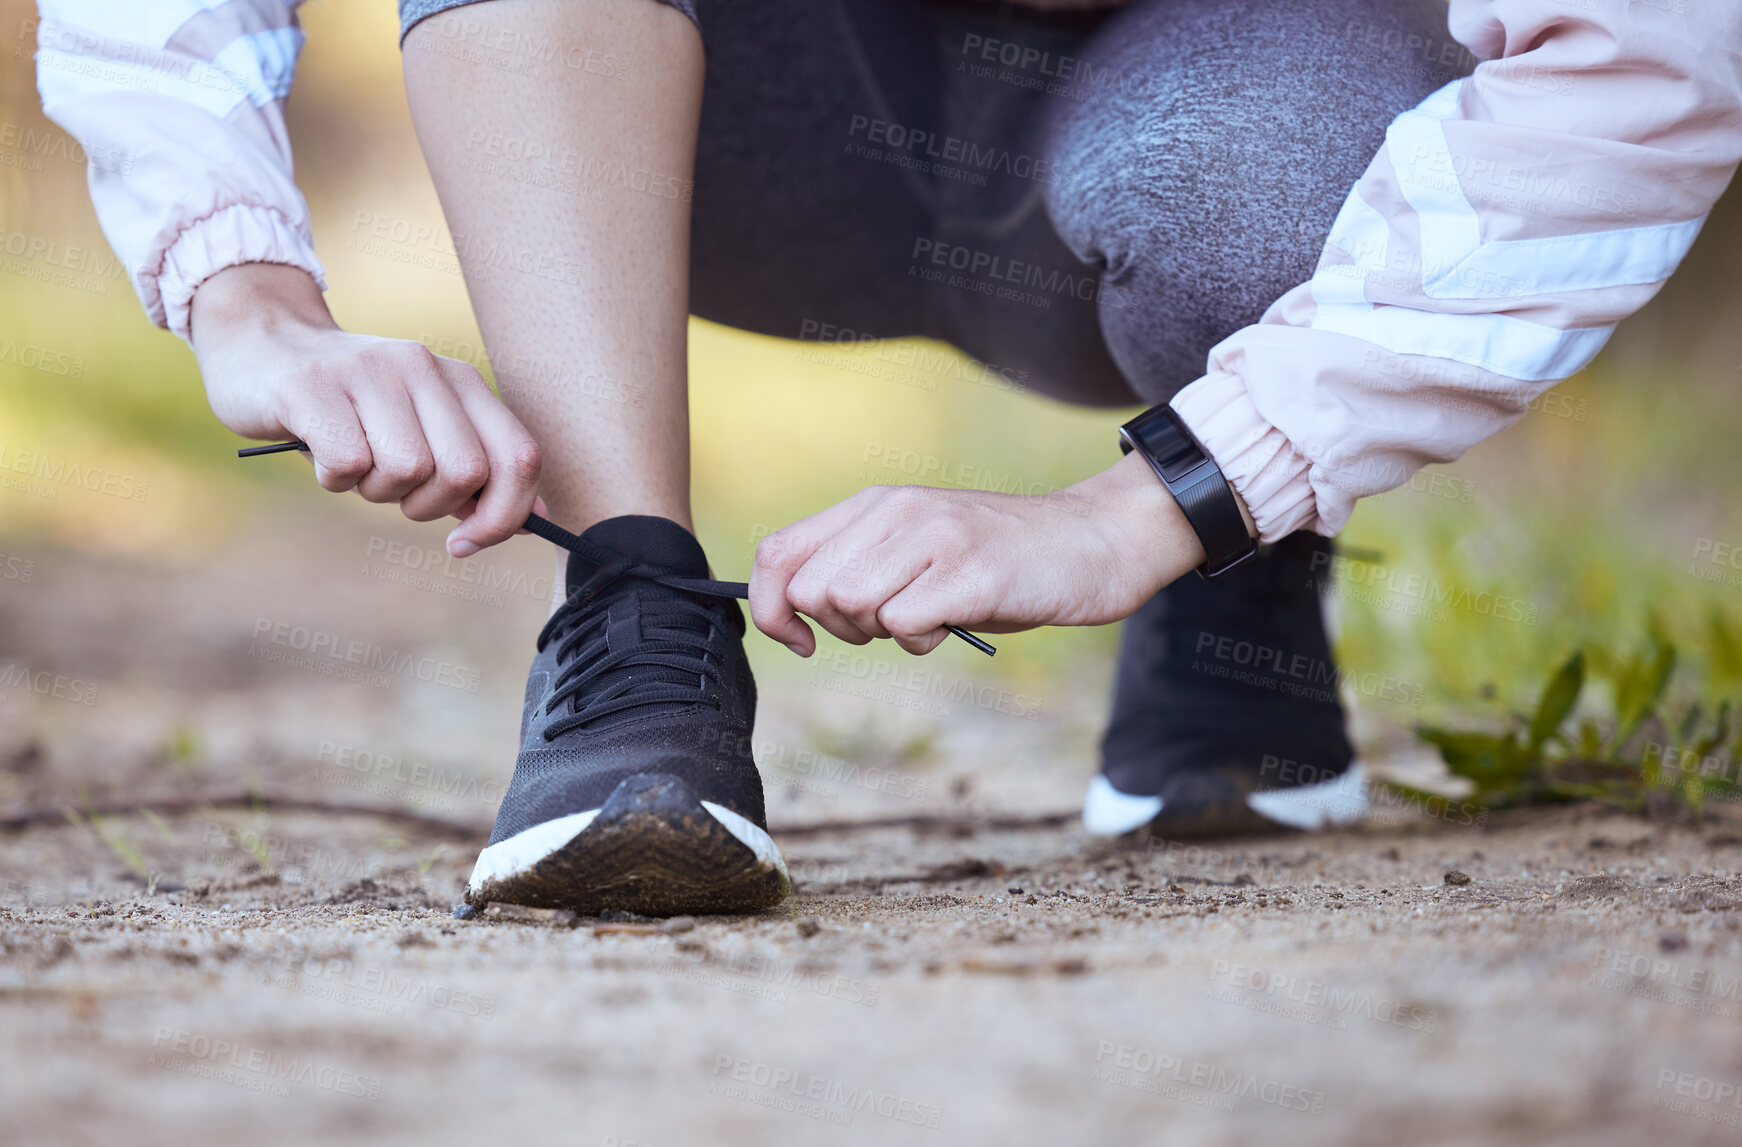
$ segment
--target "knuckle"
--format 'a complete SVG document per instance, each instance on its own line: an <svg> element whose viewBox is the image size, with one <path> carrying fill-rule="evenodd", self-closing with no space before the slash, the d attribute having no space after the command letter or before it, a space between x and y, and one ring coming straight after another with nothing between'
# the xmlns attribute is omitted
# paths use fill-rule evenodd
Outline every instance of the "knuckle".
<svg viewBox="0 0 1742 1147"><path fill-rule="evenodd" d="M412 368L427 368L433 376L436 366L436 357L430 349L418 342L407 340L392 340L385 345L393 361Z"/></svg>
<svg viewBox="0 0 1742 1147"><path fill-rule="evenodd" d="M381 339L371 343L357 352L357 361L372 374L385 377L415 378L435 371L434 355L422 344L405 340Z"/></svg>
<svg viewBox="0 0 1742 1147"><path fill-rule="evenodd" d="M799 610L813 615L826 607L828 603L827 587L810 579L796 581L788 587L787 598L792 605Z"/></svg>
<svg viewBox="0 0 1742 1147"><path fill-rule="evenodd" d="M391 367L397 361L394 343L383 340L369 343L355 352L356 362L362 367L374 372L383 371Z"/></svg>
<svg viewBox="0 0 1742 1147"><path fill-rule="evenodd" d="M470 493L482 487L489 478L490 472L487 458L481 452L468 452L455 458L442 468L443 476L452 484Z"/></svg>
<svg viewBox="0 0 1742 1147"><path fill-rule="evenodd" d="M432 352L432 360L456 389L481 389L488 390L488 386L479 370L472 364L463 360L437 355Z"/></svg>
<svg viewBox="0 0 1742 1147"><path fill-rule="evenodd" d="M438 471L438 466L433 456L426 450L422 450L413 456L409 470L410 479L420 484L434 478Z"/></svg>
<svg viewBox="0 0 1742 1147"><path fill-rule="evenodd" d="M792 544L795 539L785 530L779 530L765 537L757 544L754 560L755 568L773 571L783 570L792 566L798 555L798 547Z"/></svg>
<svg viewBox="0 0 1742 1147"><path fill-rule="evenodd" d="M429 480L435 473L435 462L425 454L395 453L377 457L375 469L386 481L398 485L420 485Z"/></svg>
<svg viewBox="0 0 1742 1147"><path fill-rule="evenodd" d="M848 583L833 587L830 594L831 601L840 612L855 617L872 615L879 604L878 595L863 585Z"/></svg>
<svg viewBox="0 0 1742 1147"><path fill-rule="evenodd" d="M542 449L535 440L527 438L516 445L509 461L509 471L512 477L518 481L528 483L536 482L541 472L543 463Z"/></svg>
<svg viewBox="0 0 1742 1147"><path fill-rule="evenodd" d="M380 487L385 486L402 487L411 485L412 471L409 465L401 462L382 459L378 459L372 470L371 487Z"/></svg>
<svg viewBox="0 0 1742 1147"><path fill-rule="evenodd" d="M938 512L938 508L929 504L931 501L921 487L906 486L893 490L880 507L897 520L903 522L918 520L929 514Z"/></svg>
<svg viewBox="0 0 1742 1147"><path fill-rule="evenodd" d="M371 469L371 457L362 450L334 449L320 451L317 455L317 459L329 474L344 480L354 481L360 478Z"/></svg>
<svg viewBox="0 0 1742 1147"><path fill-rule="evenodd" d="M892 604L878 611L878 620L892 634L913 639L928 633L936 627L911 605Z"/></svg>

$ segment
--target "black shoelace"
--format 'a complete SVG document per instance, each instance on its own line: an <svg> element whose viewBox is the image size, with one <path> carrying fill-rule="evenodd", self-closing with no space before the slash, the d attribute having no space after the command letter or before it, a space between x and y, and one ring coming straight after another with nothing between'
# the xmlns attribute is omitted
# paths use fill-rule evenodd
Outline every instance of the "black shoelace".
<svg viewBox="0 0 1742 1147"><path fill-rule="evenodd" d="M594 563L601 571L613 570L611 577L590 591L593 596L608 583L627 577L637 577L687 592L722 598L748 599L748 583L674 577L625 559L600 547L591 544L533 512L528 517L523 528ZM291 451L309 451L308 445L299 439L269 445L237 449L237 457L246 458ZM991 644L957 626L945 625L948 631L989 656L997 651ZM538 647L542 651L547 639L555 632L552 627L572 602L557 611L541 633ZM704 606L691 602L690 608L705 613ZM596 712L587 718L592 720L605 714ZM554 735L547 729L547 737ZM630 707L626 702L620 708Z"/></svg>
<svg viewBox="0 0 1742 1147"><path fill-rule="evenodd" d="M719 709L723 666L708 653L707 645L720 618L708 605L687 596L644 600L635 605L641 638L632 649L610 649L608 611L589 609L602 593L627 580L643 580L688 594L721 599L747 598L748 584L675 576L590 543L534 514L526 527L595 567L542 628L537 644L540 652L554 639L559 670L545 707L553 713L567 703L573 712L549 724L542 733L547 742L613 714L645 706L706 702ZM711 679L717 687L712 694L707 688Z"/></svg>

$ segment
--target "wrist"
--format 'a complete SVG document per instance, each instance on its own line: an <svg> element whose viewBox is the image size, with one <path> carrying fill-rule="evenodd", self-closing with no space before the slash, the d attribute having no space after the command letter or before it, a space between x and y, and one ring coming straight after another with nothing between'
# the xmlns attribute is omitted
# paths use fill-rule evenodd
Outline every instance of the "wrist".
<svg viewBox="0 0 1742 1147"><path fill-rule="evenodd" d="M1094 518L1104 544L1109 548L1126 584L1127 609L1117 616L1126 616L1166 585L1202 565L1206 558L1203 546L1175 500L1144 459L1134 452L1080 485L1079 490L1095 509Z"/></svg>
<svg viewBox="0 0 1742 1147"><path fill-rule="evenodd" d="M206 279L194 293L191 304L191 340L196 352L235 337L255 338L288 330L337 330L337 325L327 308L319 284L302 268L272 263L248 263L229 266Z"/></svg>
<svg viewBox="0 0 1742 1147"><path fill-rule="evenodd" d="M1153 407L1120 427L1121 452L1141 456L1171 496L1201 544L1207 560L1196 571L1205 579L1220 577L1246 563L1260 551L1252 516L1242 497L1216 461L1176 410L1166 403Z"/></svg>
<svg viewBox="0 0 1742 1147"><path fill-rule="evenodd" d="M1172 525L1175 519L1189 531L1190 527L1172 496L1147 464L1135 454L1127 454L1117 464L1090 481L1105 480L1113 501L1119 502L1118 509L1155 522L1165 518ZM1258 539L1259 531L1244 498L1230 482L1229 489L1239 509L1249 536ZM1202 548L1199 542L1198 549L1201 557Z"/></svg>

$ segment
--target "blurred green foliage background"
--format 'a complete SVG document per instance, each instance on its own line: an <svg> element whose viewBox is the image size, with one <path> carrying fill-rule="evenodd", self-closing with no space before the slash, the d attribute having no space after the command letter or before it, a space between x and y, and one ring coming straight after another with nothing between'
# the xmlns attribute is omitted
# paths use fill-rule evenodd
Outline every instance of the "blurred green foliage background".
<svg viewBox="0 0 1742 1147"><path fill-rule="evenodd" d="M1351 664L1424 685L1423 709L1395 714L1393 724L1533 704L1545 678L1585 641L1623 650L1644 642L1650 616L1681 639L1684 663L1698 668L1713 612L1742 613L1742 572L1710 560L1719 545L1742 545L1742 400L1736 391L1742 341L1742 205L1734 193L1719 210L1683 273L1647 312L1626 325L1600 363L1556 390L1516 428L1403 489L1362 505L1343 539L1357 561L1339 581L1340 653ZM914 480L883 457L974 469L987 483L1066 485L1111 463L1120 412L1084 411L975 384L953 369L896 367L897 380L875 375L901 347L811 350L698 322L691 327L695 488L699 526L722 576L744 577L755 538L874 482ZM100 278L105 293L80 292L0 273L0 445L92 459L151 476L153 496L141 505L110 498L48 500L0 490L0 551L39 541L149 555L173 547L202 547L240 515L260 512L264 489L325 498L299 465L237 467L233 439L207 412L191 352L149 324L123 275ZM312 3L302 10L309 41L290 111L301 182L311 203L335 315L350 328L429 341L463 357L481 346L459 275L349 247L358 217L382 215L447 232L414 139L400 81L393 3ZM98 248L108 258L74 160L0 146L0 229ZM0 127L55 133L36 106L28 0L0 0ZM1019 680L1068 673L1087 659L1104 662L1116 636L1111 629L1012 635L987 672ZM1450 605L1426 607L1406 589L1412 574L1454 590ZM77 371L27 367L17 351L27 346L72 357Z"/></svg>

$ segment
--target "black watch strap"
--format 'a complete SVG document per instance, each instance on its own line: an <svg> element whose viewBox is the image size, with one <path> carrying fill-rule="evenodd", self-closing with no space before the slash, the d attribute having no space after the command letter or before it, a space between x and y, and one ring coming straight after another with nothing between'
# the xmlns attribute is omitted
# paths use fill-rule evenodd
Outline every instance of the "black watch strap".
<svg viewBox="0 0 1742 1147"><path fill-rule="evenodd" d="M1139 451L1174 498L1203 546L1207 560L1197 571L1205 579L1216 578L1240 566L1256 554L1259 546L1248 532L1239 504L1219 467L1171 406L1164 404L1152 408L1120 428L1122 452Z"/></svg>

